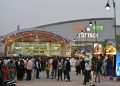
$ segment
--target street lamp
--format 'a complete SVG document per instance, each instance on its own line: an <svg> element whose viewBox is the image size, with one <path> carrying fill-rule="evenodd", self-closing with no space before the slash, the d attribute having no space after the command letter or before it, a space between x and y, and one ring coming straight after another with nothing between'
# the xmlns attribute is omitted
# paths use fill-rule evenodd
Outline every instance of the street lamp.
<svg viewBox="0 0 120 86"><path fill-rule="evenodd" d="M93 25L92 21L94 22L94 28L95 26L94 30L95 28L95 34L97 34L96 25L96 20L92 19L94 20L91 20L90 19L89 26L92 26ZM97 36L95 36L95 40L97 43Z"/></svg>
<svg viewBox="0 0 120 86"><path fill-rule="evenodd" d="M114 12L114 24L113 22L114 29L115 39L116 41L116 2L113 0L112 1ZM105 7L107 11L108 10L110 9L110 0L108 0ZM114 63L114 58L113 61ZM113 64L113 66L114 66L114 65Z"/></svg>
<svg viewBox="0 0 120 86"><path fill-rule="evenodd" d="M114 29L115 33L114 31L115 35L115 40L116 38L116 4L114 0L112 0L112 2L114 10L114 23L113 27L114 25ZM110 9L110 0L108 0L105 7L107 11L108 10Z"/></svg>
<svg viewBox="0 0 120 86"><path fill-rule="evenodd" d="M85 38L85 54L87 54L87 46L88 42L87 44L88 40L88 35L87 34L90 30L90 28L86 28L85 31L86 35L85 36L86 40Z"/></svg>
<svg viewBox="0 0 120 86"><path fill-rule="evenodd" d="M92 21L90 19L89 26L92 26Z"/></svg>
<svg viewBox="0 0 120 86"><path fill-rule="evenodd" d="M94 22L94 29L95 29L95 34L97 34L97 29L96 29L96 20L93 19L93 20L90 20L89 25L90 27L93 26L93 22ZM95 42L97 43L97 36L95 36ZM94 42L93 42L93 55L94 55ZM94 21L92 22L92 21Z"/></svg>

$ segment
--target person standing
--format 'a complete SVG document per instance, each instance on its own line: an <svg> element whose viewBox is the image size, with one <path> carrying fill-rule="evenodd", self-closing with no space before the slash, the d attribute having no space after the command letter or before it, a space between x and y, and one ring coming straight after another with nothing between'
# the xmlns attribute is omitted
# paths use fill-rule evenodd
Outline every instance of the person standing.
<svg viewBox="0 0 120 86"><path fill-rule="evenodd" d="M66 72L66 59L63 59L62 64L62 71L64 75L64 80L65 80L67 75Z"/></svg>
<svg viewBox="0 0 120 86"><path fill-rule="evenodd" d="M82 60L80 63L81 68L82 72L82 76L84 74L85 66L85 61L83 57Z"/></svg>
<svg viewBox="0 0 120 86"><path fill-rule="evenodd" d="M99 84L100 83L100 79L101 67L102 67L101 62L99 57L98 60L96 64L96 71L95 82L96 82L97 77L98 79Z"/></svg>
<svg viewBox="0 0 120 86"><path fill-rule="evenodd" d="M3 81L6 80L8 80L7 67L4 62L5 61L1 61L1 69L2 73Z"/></svg>
<svg viewBox="0 0 120 86"><path fill-rule="evenodd" d="M56 79L57 70L58 62L56 58L54 58L52 64L52 75L51 79L55 78Z"/></svg>
<svg viewBox="0 0 120 86"><path fill-rule="evenodd" d="M21 61L17 60L16 59L15 64L17 75L17 79L20 80L20 75L21 77L20 70L21 72L20 67L20 62Z"/></svg>
<svg viewBox="0 0 120 86"><path fill-rule="evenodd" d="M92 60L91 61L91 85L94 86L95 86L95 78L96 70L97 66L96 68L97 60L97 58L93 56Z"/></svg>
<svg viewBox="0 0 120 86"><path fill-rule="evenodd" d="M8 62L7 67L8 80L11 80L15 78L16 74L16 70L14 62L14 60L12 59Z"/></svg>
<svg viewBox="0 0 120 86"><path fill-rule="evenodd" d="M23 80L24 74L24 62L21 58L19 68L20 80Z"/></svg>
<svg viewBox="0 0 120 86"><path fill-rule="evenodd" d="M46 70L47 80L49 78L50 68L50 63L48 59L46 62Z"/></svg>
<svg viewBox="0 0 120 86"><path fill-rule="evenodd" d="M76 71L76 75L80 74L80 59L78 57L75 64Z"/></svg>
<svg viewBox="0 0 120 86"><path fill-rule="evenodd" d="M41 64L39 60L40 59L36 59L35 63L36 73L36 79L39 79L39 73L41 69Z"/></svg>
<svg viewBox="0 0 120 86"><path fill-rule="evenodd" d="M32 72L33 67L33 63L31 59L29 57L28 59L27 66L26 70L27 69L26 73L27 71L27 79L25 80L31 80Z"/></svg>
<svg viewBox="0 0 120 86"><path fill-rule="evenodd" d="M70 73L71 69L69 60L67 58L66 67L66 73L68 81L70 82Z"/></svg>
<svg viewBox="0 0 120 86"><path fill-rule="evenodd" d="M58 81L60 77L62 81L62 60L59 60L58 63L58 79L57 79Z"/></svg>
<svg viewBox="0 0 120 86"><path fill-rule="evenodd" d="M87 81L88 83L91 78L90 74L91 72L91 64L88 57L87 59L86 57L85 67L84 76L84 80L83 84L86 85Z"/></svg>
<svg viewBox="0 0 120 86"><path fill-rule="evenodd" d="M111 81L113 79L112 74L113 69L113 65L112 61L110 57L108 57L107 62L107 70L109 78Z"/></svg>

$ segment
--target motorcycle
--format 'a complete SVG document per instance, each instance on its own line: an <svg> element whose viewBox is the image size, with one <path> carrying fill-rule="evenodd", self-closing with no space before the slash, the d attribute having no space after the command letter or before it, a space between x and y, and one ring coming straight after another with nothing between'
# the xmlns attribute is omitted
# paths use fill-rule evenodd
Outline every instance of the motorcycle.
<svg viewBox="0 0 120 86"><path fill-rule="evenodd" d="M17 86L16 80L14 79L12 80L7 80L3 81L3 82L2 86Z"/></svg>

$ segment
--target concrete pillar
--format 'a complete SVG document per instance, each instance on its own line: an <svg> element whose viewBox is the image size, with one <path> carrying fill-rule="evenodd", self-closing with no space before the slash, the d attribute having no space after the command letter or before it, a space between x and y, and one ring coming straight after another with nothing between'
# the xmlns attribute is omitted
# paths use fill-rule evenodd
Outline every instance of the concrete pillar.
<svg viewBox="0 0 120 86"><path fill-rule="evenodd" d="M51 56L51 49L50 45L51 45L49 41L48 43L46 43L47 50L48 54L48 56Z"/></svg>

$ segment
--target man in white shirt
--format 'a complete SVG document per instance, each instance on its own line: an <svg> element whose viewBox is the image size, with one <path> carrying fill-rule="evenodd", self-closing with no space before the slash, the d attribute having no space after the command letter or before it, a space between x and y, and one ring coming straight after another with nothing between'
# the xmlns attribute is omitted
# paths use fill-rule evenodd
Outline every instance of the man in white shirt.
<svg viewBox="0 0 120 86"><path fill-rule="evenodd" d="M27 71L27 79L25 80L31 80L32 72L33 67L33 63L31 59L29 57L27 64L27 69L26 67Z"/></svg>
<svg viewBox="0 0 120 86"><path fill-rule="evenodd" d="M82 84L86 85L87 81L88 83L90 78L91 79L90 73L91 71L91 64L88 57L87 59L86 57L85 62L86 60L85 65L84 78L84 83Z"/></svg>

